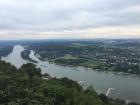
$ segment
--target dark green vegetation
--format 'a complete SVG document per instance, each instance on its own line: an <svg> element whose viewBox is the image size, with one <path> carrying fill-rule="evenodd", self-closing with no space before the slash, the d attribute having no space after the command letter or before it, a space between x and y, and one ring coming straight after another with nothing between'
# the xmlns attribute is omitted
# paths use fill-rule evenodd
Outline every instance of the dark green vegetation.
<svg viewBox="0 0 140 105"><path fill-rule="evenodd" d="M22 58L31 62L38 63L36 61L32 60L29 56L29 55L31 51L29 50L25 50L22 52L21 53Z"/></svg>
<svg viewBox="0 0 140 105"><path fill-rule="evenodd" d="M6 56L12 52L13 48L13 46L20 44L22 45L26 43L25 41L0 41L0 59L2 56ZM28 44L29 46L29 43Z"/></svg>
<svg viewBox="0 0 140 105"><path fill-rule="evenodd" d="M40 41L32 43L31 43L28 45L29 49L33 49L35 52L41 56L40 60L46 60L57 63L58 64L67 65L78 66L82 66L92 68L95 70L113 71L118 72L122 72L140 75L140 41L135 39L136 40L102 40L82 41Z"/></svg>
<svg viewBox="0 0 140 105"><path fill-rule="evenodd" d="M8 63L6 63L2 61L0 61L0 105L126 105L124 101L120 100L115 100L107 98L104 94L99 95L94 91L92 87L90 87L84 90L77 82L64 78L60 79L52 78L48 80L42 78L41 72L42 71L34 66L36 65L30 64L25 64L18 70L13 66L12 66ZM128 104L131 105L140 105L138 104Z"/></svg>
<svg viewBox="0 0 140 105"><path fill-rule="evenodd" d="M0 42L0 59L2 55L3 56L7 56L11 51L12 53L13 45L10 44L10 45L6 43L2 42L4 43Z"/></svg>

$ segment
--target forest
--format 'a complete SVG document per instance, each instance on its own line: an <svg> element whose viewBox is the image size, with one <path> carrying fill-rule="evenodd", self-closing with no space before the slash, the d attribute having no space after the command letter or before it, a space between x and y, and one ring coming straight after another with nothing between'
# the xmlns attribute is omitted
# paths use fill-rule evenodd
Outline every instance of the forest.
<svg viewBox="0 0 140 105"><path fill-rule="evenodd" d="M97 94L93 88L91 87L84 89L78 83L67 78L63 78L59 79L55 78L48 78L49 74L42 75L40 69L35 67L36 66L30 63L26 64L25 64L20 68L18 69L10 64L3 61L0 61L0 105L126 105L125 101L117 99L115 100L111 99L107 97L103 94ZM129 103L128 105L138 105L140 104L134 103ZM43 79L46 75L48 79Z"/></svg>

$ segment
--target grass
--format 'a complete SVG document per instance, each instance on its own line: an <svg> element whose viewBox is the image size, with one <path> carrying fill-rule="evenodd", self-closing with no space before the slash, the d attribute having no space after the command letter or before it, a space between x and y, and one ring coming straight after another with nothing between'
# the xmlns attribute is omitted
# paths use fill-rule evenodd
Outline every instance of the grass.
<svg viewBox="0 0 140 105"><path fill-rule="evenodd" d="M95 69L100 69L103 65L100 61L90 60L89 60L82 58L74 57L70 55L66 55L66 56L59 58L58 58L53 61L57 64L71 65L74 66L81 66Z"/></svg>

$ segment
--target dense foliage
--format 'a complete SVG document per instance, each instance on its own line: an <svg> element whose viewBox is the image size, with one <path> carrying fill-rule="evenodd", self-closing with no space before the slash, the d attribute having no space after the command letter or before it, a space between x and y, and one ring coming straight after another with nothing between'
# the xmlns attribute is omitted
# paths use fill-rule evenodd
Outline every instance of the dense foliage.
<svg viewBox="0 0 140 105"><path fill-rule="evenodd" d="M104 95L103 94L99 95L97 95L97 94L92 87L90 87L84 90L77 82L70 80L66 78L59 79L53 78L47 79L49 80L43 79L43 78L41 74L41 70L35 67L35 65L28 63L30 64L25 64L19 69L17 69L13 66L11 64L0 61L0 105L126 105L124 100L116 100L110 99ZM128 104L131 105L138 105L140 104L133 103Z"/></svg>
<svg viewBox="0 0 140 105"><path fill-rule="evenodd" d="M12 53L13 46L5 43L1 43L0 41L0 58L3 56L7 56L11 51Z"/></svg>
<svg viewBox="0 0 140 105"><path fill-rule="evenodd" d="M4 62L0 62L0 105L103 105L103 103L96 93L92 88L85 90L81 89L83 88L76 83L78 82L75 82L66 78L58 79L54 78L54 79L47 80L43 80L41 76L41 72L40 69L34 68L36 67L32 64L27 64L23 65L18 71L14 66L12 66L9 64Z"/></svg>
<svg viewBox="0 0 140 105"><path fill-rule="evenodd" d="M21 52L21 56L22 58L31 62L37 63L37 62L30 58L29 55L31 51L29 50L23 50L25 51Z"/></svg>

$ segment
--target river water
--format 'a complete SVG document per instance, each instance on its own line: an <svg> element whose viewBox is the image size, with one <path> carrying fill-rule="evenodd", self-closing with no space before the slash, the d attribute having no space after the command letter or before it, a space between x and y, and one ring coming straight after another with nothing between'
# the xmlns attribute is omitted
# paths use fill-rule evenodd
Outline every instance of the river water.
<svg viewBox="0 0 140 105"><path fill-rule="evenodd" d="M98 93L107 93L105 92L109 89L107 88L113 88L116 90L112 90L109 95L109 97L124 99L127 101L131 101L140 102L140 77L132 75L119 75L115 73L111 72L102 72L96 71L82 67L74 67L62 66L51 63L50 63L46 61L45 62L41 61L34 55L35 53L32 49L29 57L38 62L38 63L35 64L42 70L42 73L47 73L54 77L60 78L63 77L67 77L73 80L79 81L83 81L85 87L92 85ZM18 68L23 64L25 64L29 62L21 58L21 52L25 50L24 49L23 46L17 45L15 47L14 45L13 51L6 57L2 57L2 60L4 60L7 62L9 62L14 65Z"/></svg>

